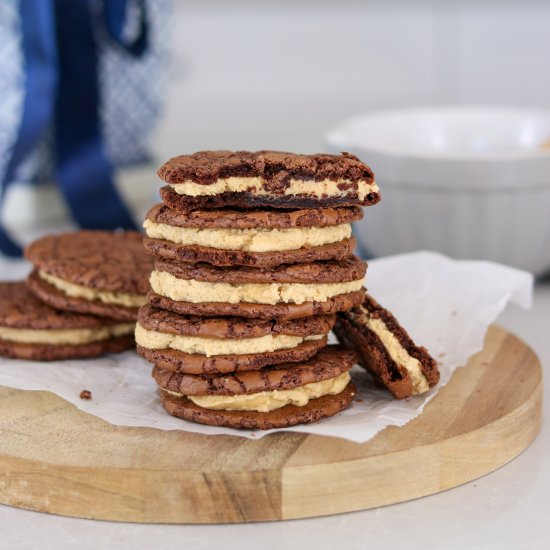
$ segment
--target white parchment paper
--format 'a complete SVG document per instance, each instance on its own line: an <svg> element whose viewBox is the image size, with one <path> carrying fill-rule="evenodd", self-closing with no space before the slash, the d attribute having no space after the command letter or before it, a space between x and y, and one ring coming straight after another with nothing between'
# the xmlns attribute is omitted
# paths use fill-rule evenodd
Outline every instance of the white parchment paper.
<svg viewBox="0 0 550 550"><path fill-rule="evenodd" d="M356 366L351 373L358 388L358 398L349 409L338 415L315 424L292 427L285 430L340 437L357 442L365 442L386 426L404 424L421 413L424 406L448 381L456 368L464 365L470 356L481 350L486 330L510 302L526 308L531 306L533 279L530 273L488 262L476 261L453 261L441 255L427 252L419 252L369 261L366 283L370 293L395 315L417 343L425 346L440 363L441 383L426 394L399 401L393 400L388 392L371 387L364 371ZM252 438L258 438L280 430L248 431L199 425L169 416L164 410L157 394L156 385L150 375L151 365L132 352L102 358L46 363L0 358L0 385L26 390L47 390L59 395L80 409L115 425L150 427L165 430L182 430L205 434L226 434ZM15 269L3 268L2 279L15 278L21 271L21 265ZM90 390L94 396L90 401L79 399L82 389Z"/></svg>

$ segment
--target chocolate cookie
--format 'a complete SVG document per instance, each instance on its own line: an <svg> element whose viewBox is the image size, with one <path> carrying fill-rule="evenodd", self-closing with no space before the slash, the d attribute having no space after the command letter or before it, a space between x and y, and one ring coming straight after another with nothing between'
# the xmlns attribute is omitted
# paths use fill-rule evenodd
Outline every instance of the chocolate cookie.
<svg viewBox="0 0 550 550"><path fill-rule="evenodd" d="M301 360L312 355L326 343L326 336L334 324L334 316L322 316L283 322L260 320L255 321L234 317L216 318L183 317L172 312L145 306L140 312L136 333L136 337L138 353L164 370L189 373L226 372L242 370L258 369L264 366L287 361L291 362Z"/></svg>
<svg viewBox="0 0 550 550"><path fill-rule="evenodd" d="M338 346L327 346L306 362L280 364L254 371L213 375L194 375L171 372L155 367L152 374L161 389L188 395L224 395L228 396L278 390L288 390L316 382L337 377L352 368L356 359L355 353L349 349Z"/></svg>
<svg viewBox="0 0 550 550"><path fill-rule="evenodd" d="M346 311L361 304L364 298L364 288L354 292L338 295L321 302L315 301L309 301L299 304L290 303L268 304L246 303L207 302L195 303L180 301L175 301L150 291L148 298L150 304L156 307L172 311L184 315L193 315L205 317L237 316L250 319L272 319L282 321Z"/></svg>
<svg viewBox="0 0 550 550"><path fill-rule="evenodd" d="M257 338L268 335L308 336L315 334L326 334L334 327L335 315L324 315L299 319L283 322L272 320L252 320L236 317L214 318L206 318L195 316L183 316L145 304L140 310L137 323L147 330L185 336L220 339L238 339Z"/></svg>
<svg viewBox="0 0 550 550"><path fill-rule="evenodd" d="M289 319L346 310L360 302L363 294L362 287L366 264L353 257L342 261L315 262L307 264L286 264L269 269L238 266L222 268L203 263L189 264L157 260L151 278L152 291L149 295L150 304L184 314L207 316L218 316L233 315L250 318L256 317L261 318Z"/></svg>
<svg viewBox="0 0 550 550"><path fill-rule="evenodd" d="M137 351L141 356L161 369L169 371L190 374L216 374L234 372L241 372L260 369L266 366L282 363L306 361L312 357L327 344L327 337L317 340L307 340L293 348L275 350L277 351L252 354L228 355L218 355L209 357L199 354L190 354L172 349L150 349L137 345Z"/></svg>
<svg viewBox="0 0 550 550"><path fill-rule="evenodd" d="M113 304L106 304L98 300L86 300L81 298L71 297L66 294L41 278L37 270L34 270L28 277L26 282L29 289L42 301L50 306L59 310L70 312L80 312L92 315L101 316L124 321L135 321L140 308L128 308Z"/></svg>
<svg viewBox="0 0 550 550"><path fill-rule="evenodd" d="M360 220L363 216L363 209L359 207L325 208L296 210L272 209L267 208L240 210L228 208L221 208L214 210L198 210L187 212L180 212L172 210L162 203L153 206L146 215L146 219L152 222L177 227L223 229L249 229L253 228L276 229L282 229L312 227L322 227L340 225Z"/></svg>
<svg viewBox="0 0 550 550"><path fill-rule="evenodd" d="M270 151L249 152L207 151L172 158L158 170L159 177L169 184L161 189L161 197L168 207L183 212L205 208L214 208L233 206L245 209L263 207L288 209L293 208L313 209L323 207L370 205L380 201L380 195L371 170L355 156L345 153L338 155L321 154L307 155Z"/></svg>
<svg viewBox="0 0 550 550"><path fill-rule="evenodd" d="M360 363L372 375L375 382L390 391L396 399L400 399L425 392L439 382L439 373L436 361L424 347L417 346L405 330L390 312L382 307L370 295L365 295L364 302L359 306L345 313L339 313L334 330L340 342L350 346L358 353Z"/></svg>
<svg viewBox="0 0 550 550"><path fill-rule="evenodd" d="M134 344L134 323L122 323L109 319L74 313L58 311L50 307L35 297L23 282L1 282L0 287L0 355L15 358L48 361L73 358L81 358L97 356L107 353L116 353L132 348Z"/></svg>
<svg viewBox="0 0 550 550"><path fill-rule="evenodd" d="M176 397L161 391L161 397L164 406L169 414L193 422L209 425L248 429L270 429L283 428L295 425L316 422L326 417L334 416L349 406L355 396L356 390L354 385L350 382L343 391L336 395L327 395L311 400L305 406L287 405L283 407L269 412L216 410L206 409L197 405L185 397Z"/></svg>
<svg viewBox="0 0 550 550"><path fill-rule="evenodd" d="M90 231L86 230L56 235L50 235L36 241L26 248L25 255L36 268L28 282L30 288L44 301L55 308L71 311L94 314L121 320L135 320L140 306L146 301L145 296L149 288L148 278L154 264L142 247L142 236L136 232Z"/></svg>
<svg viewBox="0 0 550 550"><path fill-rule="evenodd" d="M344 260L352 256L355 246L355 239L349 238L333 243L310 247L304 247L294 250L267 252L251 252L236 250L227 250L196 245L187 245L174 243L169 241L144 237L144 249L151 255L161 259L178 262L205 262L217 266L247 266L261 268L275 267L282 264L301 263L307 263L326 260Z"/></svg>
<svg viewBox="0 0 550 550"><path fill-rule="evenodd" d="M246 284L296 283L303 284L342 283L351 281L364 280L367 264L356 257L352 257L341 261L334 261L314 262L306 264L287 264L267 269L258 269L245 266L236 266L225 268L219 268L206 263L195 264L160 260L155 261L155 271L169 273L179 279L213 283Z"/></svg>

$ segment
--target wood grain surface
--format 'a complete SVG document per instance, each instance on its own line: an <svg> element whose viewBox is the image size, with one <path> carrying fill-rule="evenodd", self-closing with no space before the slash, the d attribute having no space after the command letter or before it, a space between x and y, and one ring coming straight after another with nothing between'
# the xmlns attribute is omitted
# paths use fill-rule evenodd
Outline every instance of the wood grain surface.
<svg viewBox="0 0 550 550"><path fill-rule="evenodd" d="M325 515L381 506L443 491L481 476L501 466L522 452L537 435L541 424L542 378L538 358L523 342L496 326L488 332L484 350L454 374L451 380L426 407L424 413L403 427L389 427L363 445L337 439L294 433L274 434L257 441L228 436L206 436L176 431L169 432L152 429L115 427L84 413L53 394L0 388L0 502L13 506L70 516L121 521L170 523L223 523L274 520Z"/></svg>

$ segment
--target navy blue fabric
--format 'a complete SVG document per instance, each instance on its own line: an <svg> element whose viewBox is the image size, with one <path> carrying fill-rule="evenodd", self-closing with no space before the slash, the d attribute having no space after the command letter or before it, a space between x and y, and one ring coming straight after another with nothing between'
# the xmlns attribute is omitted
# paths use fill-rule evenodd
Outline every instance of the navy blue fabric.
<svg viewBox="0 0 550 550"><path fill-rule="evenodd" d="M101 101L98 83L98 55L91 0L20 0L23 51L25 60L25 87L23 113L17 140L11 154L0 190L1 201L19 165L36 146L46 127L54 121L56 173L58 184L77 223L84 228L112 229L116 228L135 229L135 223L113 184L113 168L105 151L101 134L99 108ZM139 8L139 32L131 43L122 39L128 0L104 0L102 8L105 26L110 38L135 57L143 54L147 47L148 33L144 1L137 0ZM0 224L0 250L6 254L16 256L21 254L21 250Z"/></svg>
<svg viewBox="0 0 550 550"><path fill-rule="evenodd" d="M100 99L97 78L97 54L89 0L56 0L55 5L59 62L59 83L56 105L55 123L57 179L73 215L81 227L108 229L116 228L135 229L135 224L115 188L112 179L112 166L106 155L101 138L99 112Z"/></svg>
<svg viewBox="0 0 550 550"><path fill-rule="evenodd" d="M57 82L57 55L54 34L54 26L52 0L20 0L22 44L25 67L25 86L21 121L18 135L6 167L0 191L0 200L3 200L7 187L14 179L17 169L21 163L36 146L53 117L54 98ZM0 250L10 256L21 256L21 251L0 223Z"/></svg>
<svg viewBox="0 0 550 550"><path fill-rule="evenodd" d="M145 0L132 0L139 11L139 28L136 36L133 41L126 41L123 35L124 28L128 6L128 0L107 0L104 4L104 13L105 25L109 35L116 43L124 48L129 53L135 56L140 56L146 51L148 44L148 30L146 8Z"/></svg>

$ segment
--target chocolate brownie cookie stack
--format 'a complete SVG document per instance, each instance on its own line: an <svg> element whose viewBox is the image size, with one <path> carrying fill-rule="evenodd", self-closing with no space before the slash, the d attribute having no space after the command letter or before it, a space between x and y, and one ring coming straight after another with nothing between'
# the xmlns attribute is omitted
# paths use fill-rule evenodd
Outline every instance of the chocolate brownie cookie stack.
<svg viewBox="0 0 550 550"><path fill-rule="evenodd" d="M47 236L32 243L24 252L35 268L26 282L0 282L0 356L46 361L99 356L103 354L120 352L135 347L134 334L139 306L145 304L145 296L149 288L148 279L153 263L143 249L141 234L134 232L79 231L65 234Z"/></svg>
<svg viewBox="0 0 550 550"><path fill-rule="evenodd" d="M161 189L162 204L155 205L146 217L144 247L155 259L148 304L140 309L136 331L137 351L154 365L153 373L165 407L170 414L201 423L247 428L273 428L314 421L337 413L350 404L355 392L348 372L354 363L355 353L341 346L326 346L327 336L335 322L335 314L360 306L364 299L363 282L367 265L353 256L354 243L350 223L363 217L361 206L373 205L381 199L371 170L352 155L301 155L268 151L252 152L209 151L177 157L164 164L158 172L165 184Z"/></svg>

